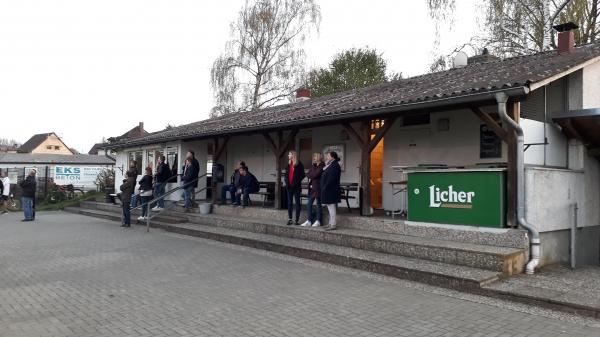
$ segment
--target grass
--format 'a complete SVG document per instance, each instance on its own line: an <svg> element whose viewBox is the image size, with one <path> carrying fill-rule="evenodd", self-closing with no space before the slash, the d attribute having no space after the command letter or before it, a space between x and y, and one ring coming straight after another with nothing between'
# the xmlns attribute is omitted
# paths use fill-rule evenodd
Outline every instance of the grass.
<svg viewBox="0 0 600 337"><path fill-rule="evenodd" d="M93 199L98 198L104 198L105 194L104 192L99 192L96 191L92 192L88 192L83 196L79 198L74 199L66 200L52 204L45 204L47 203L36 205L36 211L53 211L62 210L66 207L77 205L80 201L84 201Z"/></svg>

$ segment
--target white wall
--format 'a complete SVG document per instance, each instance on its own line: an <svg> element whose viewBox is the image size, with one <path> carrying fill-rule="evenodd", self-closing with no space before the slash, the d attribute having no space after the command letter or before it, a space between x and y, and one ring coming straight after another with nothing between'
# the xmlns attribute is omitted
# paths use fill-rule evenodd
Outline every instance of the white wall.
<svg viewBox="0 0 600 337"><path fill-rule="evenodd" d="M600 62L597 62L584 68L582 76L583 86L582 108L586 109L589 108L600 108Z"/></svg>
<svg viewBox="0 0 600 337"><path fill-rule="evenodd" d="M275 181L275 172L276 166L275 157L264 139L262 135L244 135L232 137L229 141L224 154L225 158L220 161L225 165L225 183L229 182L229 178L232 173L235 162L243 160L249 168L250 172L256 176L259 181L265 181L270 182ZM343 137L343 128L339 126L330 126L311 129L302 130L296 138L296 150L298 150L298 138L303 137L312 136L312 152L322 152L324 146L332 144L345 144L345 170L341 176L341 181L358 183L360 180L359 168L360 160L360 150L352 141ZM350 200L351 207L358 207L358 198ZM256 195L251 199L257 201L262 200L262 196ZM310 163L303 163L307 170L309 167ZM221 183L218 189L218 193L220 193ZM354 191L354 197L359 196Z"/></svg>
<svg viewBox="0 0 600 337"><path fill-rule="evenodd" d="M570 151L570 161L571 169L558 169L539 167L527 167L526 172L526 200L527 206L526 219L543 232L569 229L573 223L573 204L577 203L579 208L578 217L578 226L583 227L596 226L600 225L600 163L595 159L588 156L584 146L579 142L572 140L569 145Z"/></svg>
<svg viewBox="0 0 600 337"><path fill-rule="evenodd" d="M454 111L431 113L431 124L427 125L403 127L399 123L394 125L385 136L384 150L383 205L385 210L398 210L402 202L402 194L393 195L389 181L399 180L400 174L393 171L392 166L416 166L420 164L444 164L451 166L472 165L478 163L506 162L506 144L502 143L502 158L480 159L480 125L484 123L470 110ZM449 119L449 131L437 131L438 119ZM486 111L493 111L494 107L488 107Z"/></svg>

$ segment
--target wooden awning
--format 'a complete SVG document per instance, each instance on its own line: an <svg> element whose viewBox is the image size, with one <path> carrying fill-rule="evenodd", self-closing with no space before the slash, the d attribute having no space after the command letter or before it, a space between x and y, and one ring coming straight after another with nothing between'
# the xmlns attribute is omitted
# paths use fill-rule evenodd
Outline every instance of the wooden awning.
<svg viewBox="0 0 600 337"><path fill-rule="evenodd" d="M553 118L553 121L559 125L564 133L570 138L578 139L580 141L586 146L590 155L600 159L600 108L596 108L592 109L570 110L559 114Z"/></svg>

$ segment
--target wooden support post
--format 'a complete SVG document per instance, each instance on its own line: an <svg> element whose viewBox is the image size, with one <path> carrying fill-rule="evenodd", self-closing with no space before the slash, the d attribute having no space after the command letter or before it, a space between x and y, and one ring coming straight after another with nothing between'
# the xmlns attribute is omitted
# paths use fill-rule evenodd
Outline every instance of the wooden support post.
<svg viewBox="0 0 600 337"><path fill-rule="evenodd" d="M504 141L507 141L509 135L508 135L507 131L502 128L491 116L477 107L472 107L471 109L489 128L493 130L496 135Z"/></svg>
<svg viewBox="0 0 600 337"><path fill-rule="evenodd" d="M282 161L287 149L292 145L299 130L297 129L293 129L285 140L284 142L283 131L277 131L277 145L272 138L269 133L263 133L263 137L271 150L275 156L276 164L275 190L274 193L274 208L279 209L281 204L282 176Z"/></svg>
<svg viewBox="0 0 600 337"><path fill-rule="evenodd" d="M370 191L371 179L371 153L370 149L371 131L371 124L370 120L361 122L361 134L364 144L361 150L360 177L360 186L362 187L361 204L361 215L371 215L371 195Z"/></svg>
<svg viewBox="0 0 600 337"><path fill-rule="evenodd" d="M219 161L224 151L229 140L229 137L225 137L221 143L219 137L215 137L214 140L213 164L217 164ZM212 203L216 203L218 199L217 183L213 176L211 184L211 189Z"/></svg>
<svg viewBox="0 0 600 337"><path fill-rule="evenodd" d="M371 154L372 152L390 129L395 121L395 117L385 119L383 126L371 137L371 120L362 121L360 128L358 131L351 125L347 123L342 124L342 126L348 133L350 137L359 147L361 151L360 174L360 185L362 189L362 193L360 197L361 209L361 215L371 215Z"/></svg>

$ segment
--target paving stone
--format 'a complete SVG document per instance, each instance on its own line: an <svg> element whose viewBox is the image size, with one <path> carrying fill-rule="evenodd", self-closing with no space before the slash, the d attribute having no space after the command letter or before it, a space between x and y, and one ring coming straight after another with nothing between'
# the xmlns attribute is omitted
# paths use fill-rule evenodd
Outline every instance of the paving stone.
<svg viewBox="0 0 600 337"><path fill-rule="evenodd" d="M316 266L302 260L256 250L171 234L156 230L146 233L143 228L121 229L114 222L58 212L39 213L34 223L21 223L18 213L0 217L0 336L5 337L59 336L64 337L116 336L339 336L469 336L516 335L523 332L541 336L600 336L600 328L592 323L568 320L503 307L452 297L450 292L441 294L434 290L420 290L420 286L371 277L368 273L357 273Z"/></svg>

